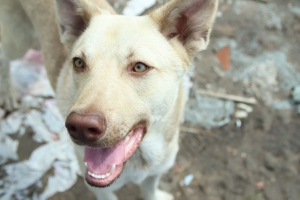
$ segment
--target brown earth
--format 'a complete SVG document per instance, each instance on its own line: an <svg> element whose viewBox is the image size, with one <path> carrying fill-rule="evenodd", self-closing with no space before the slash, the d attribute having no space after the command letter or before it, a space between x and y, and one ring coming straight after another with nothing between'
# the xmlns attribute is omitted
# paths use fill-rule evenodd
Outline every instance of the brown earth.
<svg viewBox="0 0 300 200"><path fill-rule="evenodd" d="M276 110L265 105L263 101L259 101L248 118L242 120L242 126L238 128L233 118L229 124L217 129L208 130L195 126L200 130L199 134L181 133L180 150L175 166L162 179L160 187L174 194L177 200L296 200L300 199L300 116L293 110ZM263 22L252 21L251 10L240 17L235 15L228 1L222 1L219 8L223 13L222 17L217 19L212 37L210 48L201 55L195 62L196 69L194 83L196 88L205 88L206 84L210 84L217 88L223 88L229 93L241 95L249 95L244 85L229 78L219 76L212 66L217 65L221 68L215 56L216 51L214 47L217 39L222 37L234 39L242 48L247 55L256 55L275 50L285 43L292 45L288 59L300 71L300 27L300 16L296 14L289 14L289 7L294 6L300 7L300 2L296 0L282 1L269 1L264 5L272 4L284 13L288 13L282 20L282 30L265 26ZM81 178L72 189L64 193L55 195L51 200L68 199L94 199L93 195L85 188ZM138 187L134 185L129 185L118 191L119 199L128 200L140 199ZM195 175L190 186L184 186L181 181L189 174ZM267 39L269 35L276 35L280 40L273 42ZM254 50L250 44L255 41L261 44ZM278 96L288 97L287 92L278 92ZM263 4L262 0L250 4Z"/></svg>
<svg viewBox="0 0 300 200"><path fill-rule="evenodd" d="M181 132L180 149L175 166L167 174L163 176L160 187L174 194L177 200L296 200L300 199L300 115L293 110L276 110L268 106L258 97L259 103L254 107L254 111L247 118L242 120L242 125L239 129L234 118L229 124L219 128L207 130L196 125L192 127L199 129L199 134ZM228 93L246 96L252 96L248 92L246 86L227 77L220 77L213 66L221 67L215 55L216 51L216 41L222 37L234 39L242 48L244 54L253 56L277 49L284 44L291 44L288 60L300 71L300 26L300 15L290 13L288 6L296 6L300 8L300 0L269 0L265 5L272 4L283 12L288 13L282 21L282 29L265 26L263 22L252 21L251 10L243 15L236 16L229 1L223 0L219 6L224 15L216 20L215 30L212 34L212 41L209 49L196 59L195 64L196 68L194 82L194 88L205 88L208 83L216 88L225 89ZM86 189L83 179L79 178L76 184L68 191L54 195L50 200L75 199L95 200L95 196ZM137 186L130 184L116 192L121 200L136 200L141 199ZM22 145L22 158L29 156L33 145ZM181 181L189 174L195 177L189 186L184 186ZM284 98L289 98L289 93L280 90L277 95ZM269 35L274 35L281 39L274 42L269 40ZM259 42L259 47L250 47L254 41ZM257 1L250 5L263 4L263 1ZM185 126L192 126L191 123L186 123ZM26 137L21 144L26 144ZM32 141L28 137L28 144Z"/></svg>

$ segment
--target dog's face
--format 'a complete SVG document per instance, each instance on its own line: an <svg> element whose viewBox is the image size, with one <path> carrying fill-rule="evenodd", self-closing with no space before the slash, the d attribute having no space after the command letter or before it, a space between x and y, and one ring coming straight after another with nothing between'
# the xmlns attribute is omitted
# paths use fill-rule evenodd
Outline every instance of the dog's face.
<svg viewBox="0 0 300 200"><path fill-rule="evenodd" d="M75 43L72 49L71 54L73 68L72 79L72 84L73 103L70 112L76 112L84 114L90 113L103 116L106 123L106 132L101 139L94 144L90 143L88 144L102 147L110 146L126 136L129 130L133 129L137 125L146 128L154 122L160 120L174 106L178 93L179 84L183 75L187 68L188 62L180 58L178 54L172 46L156 28L154 22L148 17L126 17L114 15L100 15L93 18L86 30ZM82 66L76 66L76 62L82 62Z"/></svg>
<svg viewBox="0 0 300 200"><path fill-rule="evenodd" d="M72 69L70 84L72 96L69 114L66 120L66 126L74 142L80 145L86 146L84 160L87 166L86 179L89 184L100 187L104 187L112 183L120 174L126 161L135 151L150 127L167 116L169 112L175 108L179 93L179 86L190 62L195 53L206 48L217 5L216 0L190 0L183 2L175 0L149 15L140 17L133 17L113 15L97 7L97 3L92 1L75 1L71 0L65 1L60 0L58 4L58 13L61 19L62 33L62 40L69 50L70 60L69 64ZM202 17L201 21L196 17Z"/></svg>

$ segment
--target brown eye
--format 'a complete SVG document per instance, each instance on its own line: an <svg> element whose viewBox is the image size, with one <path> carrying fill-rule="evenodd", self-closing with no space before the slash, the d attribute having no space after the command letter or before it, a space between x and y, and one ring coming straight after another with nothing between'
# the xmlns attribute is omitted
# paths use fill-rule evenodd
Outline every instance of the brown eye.
<svg viewBox="0 0 300 200"><path fill-rule="evenodd" d="M149 67L142 63L137 63L132 70L133 71L138 73L142 73L148 70L149 68Z"/></svg>
<svg viewBox="0 0 300 200"><path fill-rule="evenodd" d="M73 59L74 67L82 69L84 68L84 63L82 59L78 58L75 58Z"/></svg>

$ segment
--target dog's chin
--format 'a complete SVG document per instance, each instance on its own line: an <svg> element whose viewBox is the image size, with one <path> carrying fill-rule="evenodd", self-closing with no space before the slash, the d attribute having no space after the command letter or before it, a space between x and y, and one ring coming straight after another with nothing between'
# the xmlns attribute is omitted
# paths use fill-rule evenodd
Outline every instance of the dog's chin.
<svg viewBox="0 0 300 200"><path fill-rule="evenodd" d="M145 126L138 126L128 133L126 137L113 146L108 148L96 148L85 146L84 160L86 167L85 179L90 186L104 188L102 187L107 187L114 183L118 179L122 172L125 166L126 161L131 157L138 148L145 134Z"/></svg>

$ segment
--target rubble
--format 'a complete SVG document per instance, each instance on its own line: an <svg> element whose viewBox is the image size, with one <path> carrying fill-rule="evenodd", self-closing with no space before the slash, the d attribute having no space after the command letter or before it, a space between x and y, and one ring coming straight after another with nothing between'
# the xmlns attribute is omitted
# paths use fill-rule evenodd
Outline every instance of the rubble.
<svg viewBox="0 0 300 200"><path fill-rule="evenodd" d="M33 186L38 188L44 187L43 193L35 193L29 199L47 199L55 193L68 190L76 182L77 177L80 173L72 145L67 136L67 133L63 133L64 129L63 121L56 106L56 101L52 98L54 94L47 80L45 71L42 65L41 53L36 51L29 50L22 60L17 60L12 62L12 76L20 94L22 94L21 101L21 109L14 112L4 118L4 111L0 108L0 164L6 173L0 185L0 200L15 199L28 199L28 188ZM30 128L33 132L33 140L44 144L32 152L28 160L20 160L17 153L18 149L19 141L11 139L10 135L17 135L18 138L26 134L26 128ZM40 181L45 175L48 180L47 185L42 186ZM49 177L45 174L51 169L54 169L54 175ZM9 164L5 164L9 161L14 161Z"/></svg>
<svg viewBox="0 0 300 200"><path fill-rule="evenodd" d="M206 97L200 95L195 94L195 99L190 99L186 107L185 112L185 120L209 129L223 126L228 123L229 123L233 114L235 109L235 105L233 101L223 100L218 99L214 98Z"/></svg>
<svg viewBox="0 0 300 200"><path fill-rule="evenodd" d="M142 14L145 10L155 5L156 1L157 0L146 0L148 1L142 0L131 0L127 2L126 6L123 11L123 15L131 15L133 16Z"/></svg>

